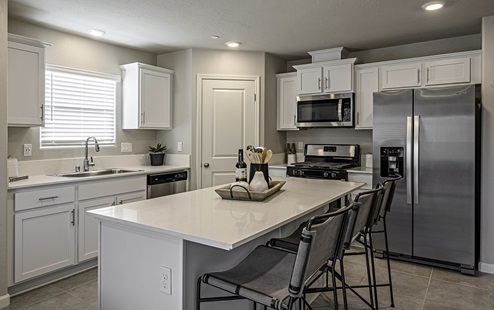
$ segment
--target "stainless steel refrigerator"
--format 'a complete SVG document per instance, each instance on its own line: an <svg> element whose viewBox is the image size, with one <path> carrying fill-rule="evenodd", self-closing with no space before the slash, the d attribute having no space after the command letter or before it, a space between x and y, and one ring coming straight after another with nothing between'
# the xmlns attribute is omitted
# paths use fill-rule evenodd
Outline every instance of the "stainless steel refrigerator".
<svg viewBox="0 0 494 310"><path fill-rule="evenodd" d="M373 156L373 180L374 186L390 175L399 174L405 177L398 183L390 213L387 216L387 223L390 252L405 259L423 261L430 264L456 268L465 273L473 273L477 266L479 234L480 144L480 85L469 85L442 88L412 89L374 93ZM385 243L381 240L377 240L377 248L383 249Z"/></svg>

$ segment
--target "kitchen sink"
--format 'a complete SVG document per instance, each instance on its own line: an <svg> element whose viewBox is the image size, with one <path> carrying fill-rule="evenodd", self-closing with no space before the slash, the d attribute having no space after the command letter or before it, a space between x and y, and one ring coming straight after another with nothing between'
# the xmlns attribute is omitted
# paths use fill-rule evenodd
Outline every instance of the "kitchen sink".
<svg viewBox="0 0 494 310"><path fill-rule="evenodd" d="M62 173L53 175L53 176L64 177L84 177L97 176L110 175L135 172L144 171L142 170L121 169L119 168L113 168L111 169L107 169L91 171L79 172Z"/></svg>

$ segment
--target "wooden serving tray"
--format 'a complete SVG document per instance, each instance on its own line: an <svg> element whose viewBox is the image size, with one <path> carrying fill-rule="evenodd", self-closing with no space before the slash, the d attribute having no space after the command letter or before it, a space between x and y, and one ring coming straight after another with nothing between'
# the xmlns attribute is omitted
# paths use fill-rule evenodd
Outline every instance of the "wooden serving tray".
<svg viewBox="0 0 494 310"><path fill-rule="evenodd" d="M229 185L215 190L218 195L223 199L238 200L262 201L280 190L287 181L271 181L270 184L270 188L262 192L250 191L245 188L241 186L237 186L236 190L231 189Z"/></svg>

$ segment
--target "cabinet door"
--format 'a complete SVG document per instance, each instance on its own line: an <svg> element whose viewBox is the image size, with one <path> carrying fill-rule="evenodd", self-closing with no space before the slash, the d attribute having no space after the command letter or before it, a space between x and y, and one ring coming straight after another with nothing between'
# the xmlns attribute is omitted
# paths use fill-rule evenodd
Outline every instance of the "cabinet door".
<svg viewBox="0 0 494 310"><path fill-rule="evenodd" d="M459 58L455 59L447 59L429 62L425 62L426 74L426 86L446 84L465 83L470 83L471 79L471 65L470 58Z"/></svg>
<svg viewBox="0 0 494 310"><path fill-rule="evenodd" d="M316 68L310 68L297 70L297 88L296 90L298 94L305 94L322 93L322 70L321 66Z"/></svg>
<svg viewBox="0 0 494 310"><path fill-rule="evenodd" d="M140 69L140 98L141 127L153 129L172 129L171 92L171 75L146 69Z"/></svg>
<svg viewBox="0 0 494 310"><path fill-rule="evenodd" d="M15 231L14 240L14 248L15 262L14 279L15 283L40 275L74 264L75 252L74 244L75 240L74 229L75 225L74 218L74 203L60 205L15 213L14 218Z"/></svg>
<svg viewBox="0 0 494 310"><path fill-rule="evenodd" d="M44 52L43 48L31 46L14 42L8 42L8 116L7 122L9 126L43 126L43 112L45 79L44 77L45 71Z"/></svg>
<svg viewBox="0 0 494 310"><path fill-rule="evenodd" d="M408 64L392 65L386 66L381 68L381 77L382 89L406 88L417 87L421 87L421 63L412 63Z"/></svg>
<svg viewBox="0 0 494 310"><path fill-rule="evenodd" d="M278 76L278 123L277 130L299 130L296 126L296 93L295 89L296 77L296 73L291 74L286 74L286 76Z"/></svg>
<svg viewBox="0 0 494 310"><path fill-rule="evenodd" d="M145 200L146 198L146 191L144 190L145 191L132 192L134 193L121 194L117 196L116 201L117 204L124 204L138 201Z"/></svg>
<svg viewBox="0 0 494 310"><path fill-rule="evenodd" d="M356 100L356 129L372 129L373 125L373 93L379 91L378 68L369 68L367 69L356 70L356 92L355 96Z"/></svg>
<svg viewBox="0 0 494 310"><path fill-rule="evenodd" d="M105 197L79 202L78 215L78 260L79 262L99 256L98 255L98 220L90 216L88 216L86 212L94 209L112 206L116 204L115 196L108 196L110 197Z"/></svg>
<svg viewBox="0 0 494 310"><path fill-rule="evenodd" d="M353 90L352 79L352 71L353 69L352 64L342 64L344 65L326 66L324 68L324 92L348 92Z"/></svg>

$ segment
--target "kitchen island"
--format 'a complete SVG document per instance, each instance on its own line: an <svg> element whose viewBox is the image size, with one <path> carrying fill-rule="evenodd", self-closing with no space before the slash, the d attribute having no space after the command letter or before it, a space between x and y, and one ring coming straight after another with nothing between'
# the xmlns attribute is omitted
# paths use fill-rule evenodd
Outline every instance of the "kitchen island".
<svg viewBox="0 0 494 310"><path fill-rule="evenodd" d="M222 200L213 189L209 188L143 201L89 211L90 215L100 220L99 271L99 309L171 309L194 309L195 290L197 278L205 272L223 270L233 266L243 259L252 249L272 238L290 234L301 222L318 213L324 212L329 203L336 201L364 185L363 183L295 178L273 178L287 182L280 191L262 202ZM250 309L251 304L245 301L202 304L201 309ZM208 288L218 295L219 291L209 287L203 291L208 295Z"/></svg>

